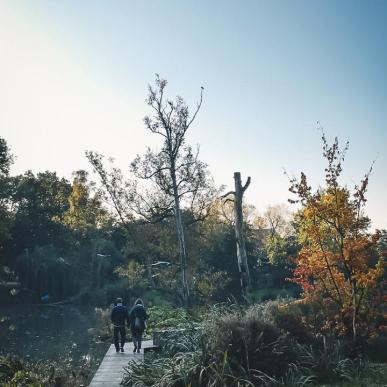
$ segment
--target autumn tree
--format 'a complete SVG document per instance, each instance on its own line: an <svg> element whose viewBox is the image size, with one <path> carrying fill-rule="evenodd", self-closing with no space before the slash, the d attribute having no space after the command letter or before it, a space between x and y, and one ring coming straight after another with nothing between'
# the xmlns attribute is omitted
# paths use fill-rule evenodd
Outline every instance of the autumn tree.
<svg viewBox="0 0 387 387"><path fill-rule="evenodd" d="M366 326L368 317L378 312L378 306L373 301L379 280L383 276L385 263L377 251L378 233L372 234L368 232L370 221L364 212L365 198L372 166L359 185L355 186L353 194L345 187L340 185L339 180L342 173L342 166L348 146L348 141L343 149L340 149L337 137L332 145L329 145L323 132L323 155L327 162L325 170L325 186L314 192L308 184L306 175L302 172L300 181L292 177L290 191L297 195L297 199L290 202L300 203L302 207L298 215L298 232L301 249L297 255L293 281L302 286L304 296L306 300L320 300L327 309L335 312L327 322L327 326L336 328L341 334L351 334L355 340Z"/></svg>

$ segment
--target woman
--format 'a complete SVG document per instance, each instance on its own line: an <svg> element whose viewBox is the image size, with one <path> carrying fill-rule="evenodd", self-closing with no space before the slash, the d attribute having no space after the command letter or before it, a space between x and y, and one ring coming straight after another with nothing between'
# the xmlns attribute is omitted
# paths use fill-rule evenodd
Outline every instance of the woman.
<svg viewBox="0 0 387 387"><path fill-rule="evenodd" d="M142 338L143 333L146 327L146 321L148 317L142 300L138 298L135 303L130 312L130 327L133 339L134 348L133 352L140 353Z"/></svg>

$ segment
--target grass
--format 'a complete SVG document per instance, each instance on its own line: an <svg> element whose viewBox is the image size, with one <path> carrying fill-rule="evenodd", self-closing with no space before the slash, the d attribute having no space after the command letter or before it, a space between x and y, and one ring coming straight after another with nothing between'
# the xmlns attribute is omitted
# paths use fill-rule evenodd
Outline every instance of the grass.
<svg viewBox="0 0 387 387"><path fill-rule="evenodd" d="M273 386L380 386L387 385L387 366L373 363L361 357L353 358L348 356L347 345L333 337L314 336L303 323L302 318L298 311L281 308L279 301L270 301L253 305L247 308L239 305L220 304L211 307L193 322L190 312L177 309L169 310L155 309L153 330L158 326L182 327L186 330L171 329L161 353L149 357L142 363L129 363L123 383L127 386L138 387L176 387Z"/></svg>

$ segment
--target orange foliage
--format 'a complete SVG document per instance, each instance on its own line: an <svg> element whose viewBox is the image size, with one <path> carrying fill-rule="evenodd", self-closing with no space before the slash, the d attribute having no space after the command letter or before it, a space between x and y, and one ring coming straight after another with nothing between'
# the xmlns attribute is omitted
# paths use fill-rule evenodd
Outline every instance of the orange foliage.
<svg viewBox="0 0 387 387"><path fill-rule="evenodd" d="M372 318L381 315L383 299L383 278L385 270L385 257L377 252L378 233L370 235L367 231L370 221L363 213L363 207L366 201L365 196L369 173L365 177L360 186L355 186L355 193L351 196L349 191L339 185L338 178L342 170L341 166L348 144L343 151L339 151L337 138L332 146L329 147L323 134L324 155L328 162L326 173L326 188L312 194L305 175L302 173L300 182L292 178L290 191L298 195L302 208L299 214L298 225L299 241L302 247L296 259L296 266L292 280L300 285L303 289L305 300L319 300L329 311L325 325L327 329L335 329L342 335L351 333L355 339L358 334L366 334L372 327L370 322Z"/></svg>

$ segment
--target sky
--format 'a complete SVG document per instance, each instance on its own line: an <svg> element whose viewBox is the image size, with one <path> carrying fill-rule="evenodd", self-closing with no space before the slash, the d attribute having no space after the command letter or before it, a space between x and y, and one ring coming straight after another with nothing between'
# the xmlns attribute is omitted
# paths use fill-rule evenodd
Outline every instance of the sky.
<svg viewBox="0 0 387 387"><path fill-rule="evenodd" d="M288 180L283 171L297 175L304 171L315 188L324 183L324 165L319 127L323 126L329 141L338 136L342 144L348 139L351 144L345 161L342 182L350 188L359 182L376 158L369 186L367 212L373 222L373 228L387 228L387 42L387 2L382 0L359 1L331 0L233 1L175 0L110 1L92 0L0 0L0 136L5 138L17 157L12 169L13 174L23 173L30 168L34 173L50 170L69 179L74 170L90 168L84 155L85 150L94 150L115 158L117 165L126 170L131 160L148 146L156 149L162 140L146 131L142 118L151 111L145 102L148 84L154 82L155 72L169 81L167 92L171 98L179 94L194 108L200 95L200 86L204 87L203 106L188 134L188 143L200 145L201 159L206 162L217 183L232 188L234 171L240 171L243 179L251 175L252 182L246 193L246 200L262 212L267 206L286 202L290 196Z"/></svg>

